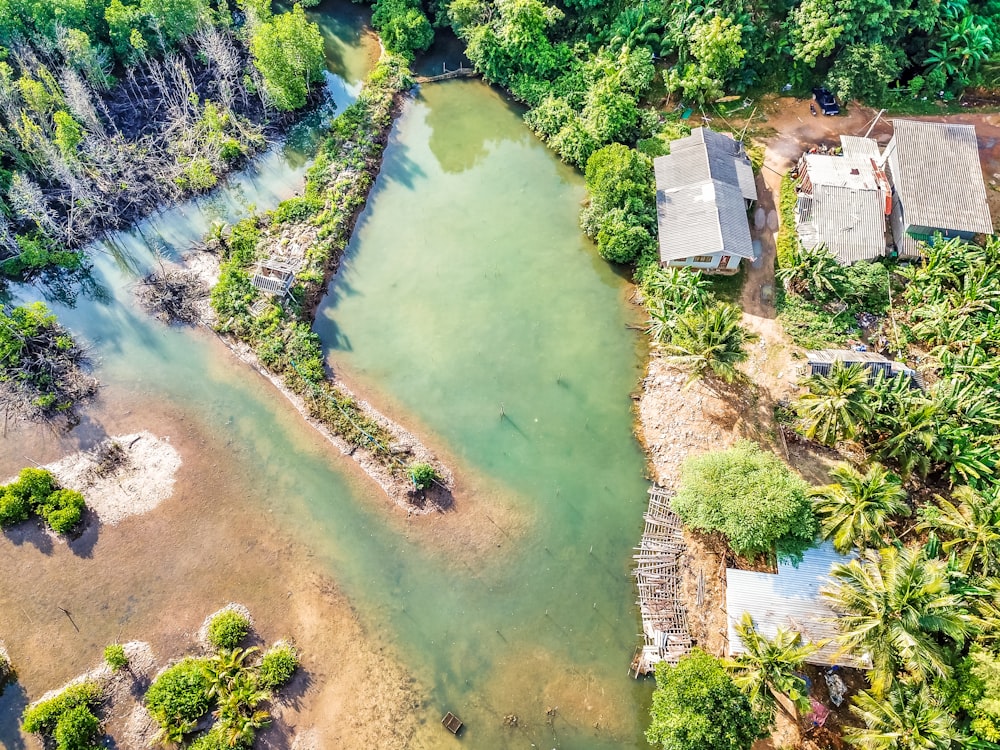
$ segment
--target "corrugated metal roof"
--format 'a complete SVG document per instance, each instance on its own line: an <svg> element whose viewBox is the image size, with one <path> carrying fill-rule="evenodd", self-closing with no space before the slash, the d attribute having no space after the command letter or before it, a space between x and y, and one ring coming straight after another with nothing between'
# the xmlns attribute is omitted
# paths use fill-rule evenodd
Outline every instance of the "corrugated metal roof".
<svg viewBox="0 0 1000 750"><path fill-rule="evenodd" d="M841 142L843 155L847 157L861 157L879 159L880 155L878 144L874 139L855 136L841 135Z"/></svg>
<svg viewBox="0 0 1000 750"><path fill-rule="evenodd" d="M883 363L890 363L889 359L879 353L870 351L856 351L848 349L824 349L820 350L806 350L806 359L809 364L818 363L833 363L838 361L848 363L872 362Z"/></svg>
<svg viewBox="0 0 1000 750"><path fill-rule="evenodd" d="M806 154L805 158L806 168L812 185L820 184L869 190L876 190L880 188L870 157L825 155L817 154Z"/></svg>
<svg viewBox="0 0 1000 750"><path fill-rule="evenodd" d="M748 200L757 200L758 195L752 166L748 160L736 159L735 163L739 185L744 198Z"/></svg>
<svg viewBox="0 0 1000 750"><path fill-rule="evenodd" d="M825 185L814 185L812 220L816 227L817 244L824 244L840 263L846 265L862 260L871 260L886 255L886 243L885 196L881 190L863 190Z"/></svg>
<svg viewBox="0 0 1000 750"><path fill-rule="evenodd" d="M992 234L994 230L987 199L974 126L961 124L923 122L893 119L894 137L887 150L895 150L889 157L894 187L902 203L907 224L965 232Z"/></svg>
<svg viewBox="0 0 1000 750"><path fill-rule="evenodd" d="M671 154L654 159L657 194L658 233L661 261L678 260L694 256L721 253L750 259L754 257L746 214L744 198L750 188L744 175L741 181L741 163L749 164L737 143L729 137L706 128L695 128L690 136L671 142ZM757 189L753 184L753 198Z"/></svg>
<svg viewBox="0 0 1000 750"><path fill-rule="evenodd" d="M837 553L828 541L805 552L798 566L779 562L777 574L727 569L726 603L730 655L737 655L745 650L735 628L745 612L749 612L758 631L766 637L773 638L780 626L802 634L804 640L812 642L831 640L836 637L835 613L822 598L820 589L829 582L829 574L833 565L850 559ZM866 660L849 654L840 654L838 645L831 642L811 656L808 662L823 665L864 666Z"/></svg>

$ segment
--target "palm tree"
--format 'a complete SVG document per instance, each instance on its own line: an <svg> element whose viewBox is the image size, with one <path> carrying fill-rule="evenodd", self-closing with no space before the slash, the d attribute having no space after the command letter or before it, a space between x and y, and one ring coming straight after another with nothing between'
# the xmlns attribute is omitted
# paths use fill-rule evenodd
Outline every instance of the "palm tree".
<svg viewBox="0 0 1000 750"><path fill-rule="evenodd" d="M796 673L807 658L820 648L822 644L803 643L801 634L779 627L774 637L769 639L761 635L755 628L751 615L745 612L736 628L745 651L726 663L735 684L747 693L754 708L772 716L776 705L788 713L777 697L785 694L801 712L809 711L808 689L804 679Z"/></svg>
<svg viewBox="0 0 1000 750"><path fill-rule="evenodd" d="M842 736L850 744L863 750L951 750L962 738L955 726L955 718L935 701L926 685L916 689L907 688L897 683L885 697L879 697L864 690L854 697L851 710L865 725L861 728L846 728Z"/></svg>
<svg viewBox="0 0 1000 750"><path fill-rule="evenodd" d="M248 657L260 650L257 646L245 648L237 648L230 650L221 650L206 660L203 670L209 681L209 687L207 693L209 697L226 696L245 673L245 662Z"/></svg>
<svg viewBox="0 0 1000 750"><path fill-rule="evenodd" d="M757 335L746 330L741 326L742 312L737 306L721 303L710 308L690 311L678 318L671 343L663 346L670 355L667 359L690 370L689 384L701 377L713 375L728 383L734 382L740 375L735 365L748 359L743 345L757 340Z"/></svg>
<svg viewBox="0 0 1000 750"><path fill-rule="evenodd" d="M846 554L854 547L882 546L890 517L909 515L907 495L898 477L877 463L872 463L863 474L849 464L840 464L829 473L836 482L813 489L814 509L820 519L820 528L823 538L831 538L836 551Z"/></svg>
<svg viewBox="0 0 1000 750"><path fill-rule="evenodd" d="M903 477L907 478L914 473L925 478L935 462L942 458L938 432L939 412L935 404L919 398L909 398L897 403L891 412L879 414L878 424L886 429L886 436L874 444L874 450L880 458L895 461Z"/></svg>
<svg viewBox="0 0 1000 750"><path fill-rule="evenodd" d="M870 389L866 370L859 364L845 365L837 360L827 374L818 373L807 378L804 383L808 389L807 393L799 398L795 405L795 409L804 423L806 438L815 439L827 445L832 445L843 439L853 439L863 432L865 423L872 419L872 410L868 402Z"/></svg>
<svg viewBox="0 0 1000 750"><path fill-rule="evenodd" d="M935 675L946 677L950 671L940 635L960 645L973 632L975 619L965 608L961 597L952 592L945 563L938 560L927 560L922 551L889 547L880 551L866 550L863 556L848 563L835 565L831 573L832 585L823 590L823 595L838 614L839 640L844 651L868 655L872 663L870 678L874 693L884 696L899 672L906 672L915 680L927 680Z"/></svg>
<svg viewBox="0 0 1000 750"><path fill-rule="evenodd" d="M239 714L226 721L222 726L223 735L228 746L233 748L240 747L248 747L252 746L256 731L270 725L271 716L267 711L258 710L248 714Z"/></svg>
<svg viewBox="0 0 1000 750"><path fill-rule="evenodd" d="M954 552L960 569L965 574L973 573L985 577L1000 576L1000 502L994 497L988 497L967 486L955 488L950 501L940 496L936 497L938 507L927 514L918 526L918 530L933 530L947 537L942 546L947 553Z"/></svg>

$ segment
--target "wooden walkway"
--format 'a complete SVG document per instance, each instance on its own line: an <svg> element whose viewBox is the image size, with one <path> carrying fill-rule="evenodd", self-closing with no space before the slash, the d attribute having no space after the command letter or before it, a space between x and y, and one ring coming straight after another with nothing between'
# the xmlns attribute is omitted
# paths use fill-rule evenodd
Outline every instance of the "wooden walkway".
<svg viewBox="0 0 1000 750"><path fill-rule="evenodd" d="M458 69L450 71L445 70L442 74L431 76L418 76L413 79L416 83L421 84L448 80L457 78L478 77L480 74L472 68L467 68L460 66Z"/></svg>
<svg viewBox="0 0 1000 750"><path fill-rule="evenodd" d="M645 526L640 545L637 549L635 574L639 595L638 603L642 617L644 645L637 652L630 671L634 672L636 677L654 672L656 663L663 661L676 664L680 657L689 652L692 645L686 622L686 614L680 600L681 564L684 546L681 522L670 509L668 491L654 485L649 491L650 498L647 512L644 516Z"/></svg>

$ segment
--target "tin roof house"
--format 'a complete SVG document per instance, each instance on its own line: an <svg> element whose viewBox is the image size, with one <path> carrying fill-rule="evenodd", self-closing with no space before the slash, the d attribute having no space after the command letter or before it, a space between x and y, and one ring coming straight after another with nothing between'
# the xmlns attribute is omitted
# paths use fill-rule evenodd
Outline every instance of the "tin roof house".
<svg viewBox="0 0 1000 750"><path fill-rule="evenodd" d="M841 136L843 155L805 154L799 162L800 183L795 215L798 235L803 246L810 249L826 247L843 266L862 260L872 260L887 255L887 216L891 207L890 184L879 162L881 157L875 140L850 136Z"/></svg>
<svg viewBox="0 0 1000 750"><path fill-rule="evenodd" d="M893 119L894 132L883 157L887 162L893 189L893 202L891 220L896 247L902 258L919 258L918 241L930 241L937 232L947 238L955 237L970 238L977 234L994 234L994 229L987 199L974 126L954 123L939 123Z"/></svg>
<svg viewBox="0 0 1000 750"><path fill-rule="evenodd" d="M730 137L705 127L698 127L689 136L670 142L671 154L654 159L660 260L662 266L681 266L718 272L735 273L742 258L753 260L754 252L749 230L747 208L757 195L752 167L740 144Z"/></svg>

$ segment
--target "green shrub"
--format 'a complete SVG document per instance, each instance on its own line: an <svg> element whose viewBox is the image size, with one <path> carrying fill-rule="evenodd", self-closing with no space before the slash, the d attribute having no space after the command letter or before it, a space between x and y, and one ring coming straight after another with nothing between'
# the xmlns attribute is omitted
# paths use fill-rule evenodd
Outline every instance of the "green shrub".
<svg viewBox="0 0 1000 750"><path fill-rule="evenodd" d="M22 717L22 729L27 733L51 734L55 731L58 721L63 714L79 706L87 707L96 705L101 696L100 686L93 682L84 682L70 686L57 695L26 709Z"/></svg>
<svg viewBox="0 0 1000 750"><path fill-rule="evenodd" d="M268 690L272 690L282 686L289 682L299 665L299 658L293 646L287 643L280 643L275 645L264 654L258 667L258 683L261 688Z"/></svg>
<svg viewBox="0 0 1000 750"><path fill-rule="evenodd" d="M795 211L798 198L795 181L787 174L782 177L779 195L779 204L780 224L776 239L776 248L777 264L779 268L790 268L794 263L794 258L800 244L795 223Z"/></svg>
<svg viewBox="0 0 1000 750"><path fill-rule="evenodd" d="M22 494L10 492L7 487L0 487L0 528L5 528L27 520L30 513L30 507L28 502Z"/></svg>
<svg viewBox="0 0 1000 750"><path fill-rule="evenodd" d="M435 481L439 480L439 476L435 468L431 464L421 462L412 464L408 471L411 480L417 489L422 490L429 489Z"/></svg>
<svg viewBox="0 0 1000 750"><path fill-rule="evenodd" d="M7 487L8 491L24 499L33 511L40 512L40 508L45 504L49 497L58 487L57 483L53 474L47 470L29 467L21 470L17 479Z"/></svg>
<svg viewBox="0 0 1000 750"><path fill-rule="evenodd" d="M197 721L206 714L211 706L211 700L208 694L209 680L204 671L204 659L187 658L166 670L152 683L145 696L145 704L153 718L165 729L181 727Z"/></svg>
<svg viewBox="0 0 1000 750"><path fill-rule="evenodd" d="M111 668L113 672L117 672L128 666L128 659L122 645L116 643L108 645L104 650L103 656L106 663Z"/></svg>
<svg viewBox="0 0 1000 750"><path fill-rule="evenodd" d="M39 511L46 522L57 533L69 533L79 523L86 505L83 496L78 492L68 489L61 489L54 492L50 495Z"/></svg>
<svg viewBox="0 0 1000 750"><path fill-rule="evenodd" d="M767 736L770 723L767 715L753 709L748 698L734 683L720 660L697 648L673 665L663 661L656 665L656 686L650 711L652 721L646 732L648 743L664 750L749 750L755 740Z"/></svg>
<svg viewBox="0 0 1000 750"><path fill-rule="evenodd" d="M202 735L195 740L188 746L189 750L231 750L231 746L225 736L224 732L220 726L214 726L210 731Z"/></svg>
<svg viewBox="0 0 1000 750"><path fill-rule="evenodd" d="M87 705L78 705L61 714L56 724L53 736L58 750L95 750L94 740L100 730L100 722Z"/></svg>
<svg viewBox="0 0 1000 750"><path fill-rule="evenodd" d="M750 441L740 441L731 449L686 458L682 465L678 492L672 501L672 507L684 523L705 532L722 532L734 552L740 555L772 554L776 547L781 554L796 554L808 547L814 538L816 528L807 483L789 469L780 459Z"/></svg>
<svg viewBox="0 0 1000 750"><path fill-rule="evenodd" d="M288 222L299 222L307 219L323 210L325 203L322 199L313 197L297 197L282 201L272 213L272 221L276 224Z"/></svg>
<svg viewBox="0 0 1000 750"><path fill-rule="evenodd" d="M246 616L234 610L227 609L215 616L208 625L208 642L217 649L234 649L246 638L250 631L250 622Z"/></svg>

